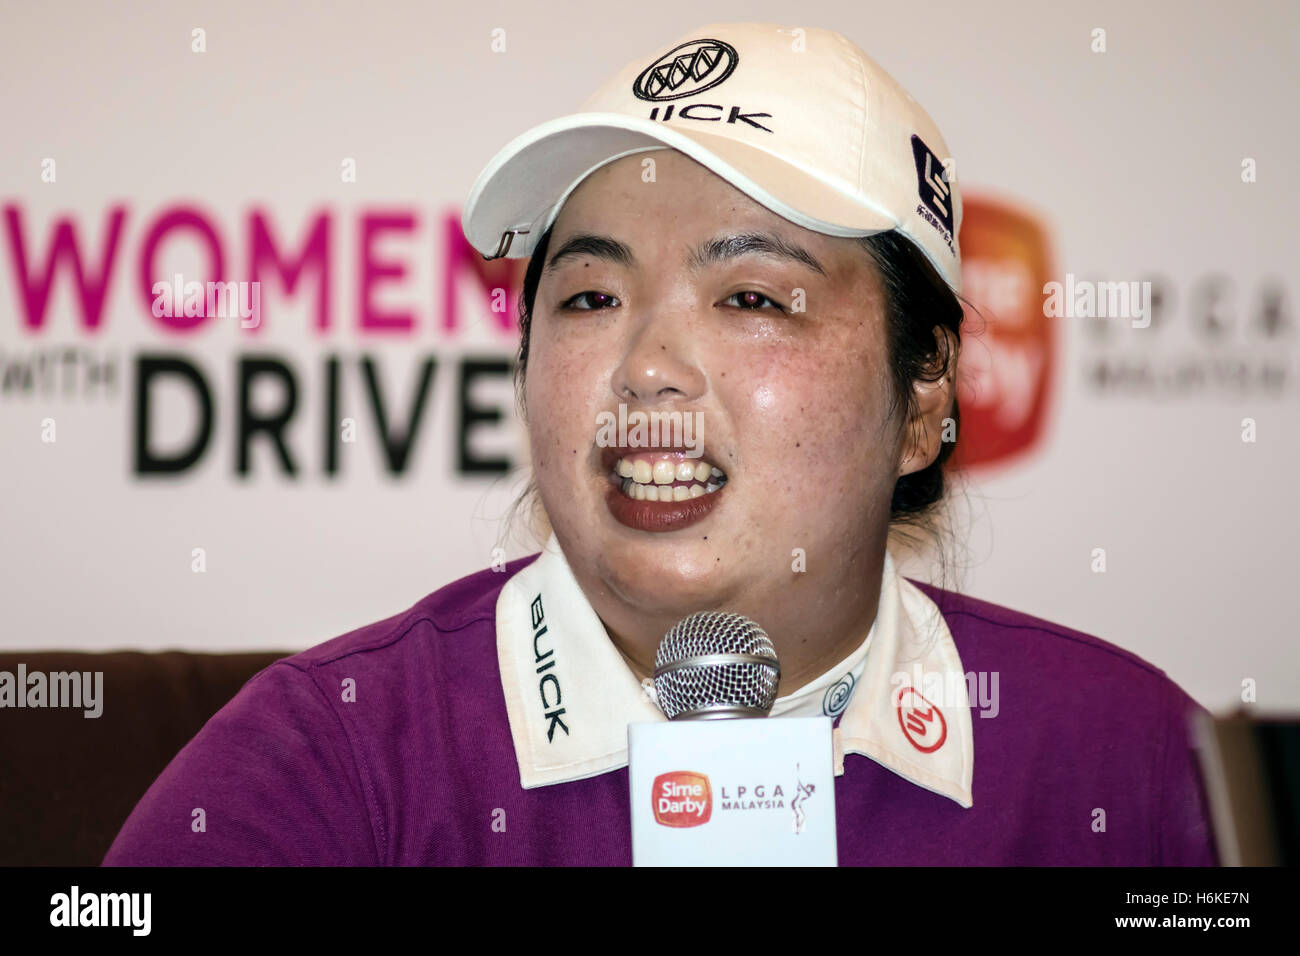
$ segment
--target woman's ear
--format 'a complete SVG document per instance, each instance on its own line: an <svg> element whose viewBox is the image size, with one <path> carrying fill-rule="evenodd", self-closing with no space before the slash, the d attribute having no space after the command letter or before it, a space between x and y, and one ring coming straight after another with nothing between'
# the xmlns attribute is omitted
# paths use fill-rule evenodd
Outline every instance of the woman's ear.
<svg viewBox="0 0 1300 956"><path fill-rule="evenodd" d="M938 375L932 380L919 379L914 382L915 413L904 427L905 440L900 451L899 476L920 471L930 466L938 456L944 441L956 441L956 422L952 414L956 390L959 343L955 335L946 327L934 326L934 336L939 349L931 367Z"/></svg>

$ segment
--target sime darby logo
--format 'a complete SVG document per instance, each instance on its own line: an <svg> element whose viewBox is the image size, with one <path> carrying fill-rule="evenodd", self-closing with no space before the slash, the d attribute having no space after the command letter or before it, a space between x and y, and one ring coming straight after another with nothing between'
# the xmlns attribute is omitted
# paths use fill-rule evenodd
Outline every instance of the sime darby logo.
<svg viewBox="0 0 1300 956"><path fill-rule="evenodd" d="M1003 467L1041 448L1049 429L1051 404L1058 373L1058 320L1044 313L1042 289L1054 273L1048 225L1035 214L1003 200L966 194L960 234L963 294L968 301L963 324L963 347L959 367L958 390L961 411L960 434L952 461L957 468Z"/></svg>
<svg viewBox="0 0 1300 956"><path fill-rule="evenodd" d="M688 771L675 771L658 775L654 781L652 791L652 802L655 821L660 825L677 828L694 827L708 822L712 814L712 789L707 775Z"/></svg>

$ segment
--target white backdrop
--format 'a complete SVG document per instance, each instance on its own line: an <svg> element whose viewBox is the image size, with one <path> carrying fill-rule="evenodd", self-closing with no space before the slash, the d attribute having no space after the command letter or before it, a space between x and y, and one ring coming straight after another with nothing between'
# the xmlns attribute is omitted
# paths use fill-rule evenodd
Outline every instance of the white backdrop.
<svg viewBox="0 0 1300 956"><path fill-rule="evenodd" d="M523 435L513 420L474 430L475 453L515 460L507 477L458 474L455 455L461 358L505 359L514 352L472 275L449 267L446 233L481 166L513 135L576 107L594 85L629 59L647 57L691 26L729 18L828 27L849 35L915 94L944 131L966 194L1025 208L1047 229L1055 274L1126 280L1156 276L1164 293L1159 336L1097 335L1078 320L1058 320L1045 435L1020 457L974 473L955 505L960 589L1105 638L1154 661L1208 707L1234 706L1244 679L1256 680L1261 709L1300 706L1300 667L1290 615L1298 521L1296 262L1297 10L1296 3L992 4L818 2L660 3L651 8L600 3L544 4L288 4L245 1L216 4L5 3L0 38L0 202L0 482L0 645L6 649L300 649L407 607L429 591L490 563L504 511L525 477ZM255 209L271 223L279 249L297 250L319 214L328 219L331 326L321 331L307 284L290 297L266 281L263 328L252 334L225 318L178 335L150 316L139 289L147 231L162 215L190 207L218 235L230 279L246 274ZM134 474L136 364L141 354L170 354L202 369L214 399L213 439L197 463L179 476ZM257 354L282 360L298 379L298 409L285 434L299 471L288 477L266 439L253 441L250 474L236 475L236 361ZM56 268L42 326L33 329L23 286L41 275L61 220L70 221L90 272L103 262L112 210L124 210L98 328L88 330L68 261ZM422 359L437 359L426 411L405 471L394 477L383 467L359 361L370 355L379 371L390 417L404 423ZM373 281L375 309L414 315L409 331L384 333L359 327L363 221L411 215L373 240L371 259L401 263L405 275ZM340 414L357 418L358 441L341 449L342 473L324 474L325 360L339 358ZM197 418L192 395L174 383L155 390L154 442L162 448L181 446ZM159 272L202 273L201 245L190 235L166 243ZM469 389L475 404L512 409L508 377L483 376ZM1102 359L1144 368L1151 377L1100 388L1088 373ZM86 369L112 368L113 390L89 382ZM1214 336L1197 320L1211 311L1228 326ZM252 399L273 406L278 390L259 386ZM1107 572L1092 571L1094 548L1106 549ZM1242 442L1242 419L1255 421L1256 441ZM193 29L205 30L206 52L192 51ZM1242 182L1243 160L1255 160L1256 182ZM505 30L506 52L491 51L495 28ZM1106 52L1093 52L1095 28L1105 29ZM356 182L342 181L345 159L355 159ZM205 573L193 572L194 548L204 549ZM514 541L510 557L536 549Z"/></svg>

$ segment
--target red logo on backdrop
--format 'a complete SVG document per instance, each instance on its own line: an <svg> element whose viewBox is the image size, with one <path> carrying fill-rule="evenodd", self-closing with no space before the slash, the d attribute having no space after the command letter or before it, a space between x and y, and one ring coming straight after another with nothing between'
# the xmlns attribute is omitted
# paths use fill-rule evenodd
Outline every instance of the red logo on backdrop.
<svg viewBox="0 0 1300 956"><path fill-rule="evenodd" d="M655 820L660 825L679 828L702 825L710 820L712 808L712 797L709 779L705 774L685 771L677 771L659 775L655 778L652 790L652 801Z"/></svg>
<svg viewBox="0 0 1300 956"><path fill-rule="evenodd" d="M1052 279L1047 229L1036 219L1003 203L969 196L964 199L960 236L963 295L980 312L965 308L958 386L962 430L952 460L959 468L1001 464L1032 451L1044 437L1049 389L1055 376L1057 321L1043 314L1043 285Z"/></svg>
<svg viewBox="0 0 1300 956"><path fill-rule="evenodd" d="M899 722L904 734L915 748L923 753L932 753L941 747L946 740L946 722L940 710L931 703L911 686L904 686L894 695Z"/></svg>

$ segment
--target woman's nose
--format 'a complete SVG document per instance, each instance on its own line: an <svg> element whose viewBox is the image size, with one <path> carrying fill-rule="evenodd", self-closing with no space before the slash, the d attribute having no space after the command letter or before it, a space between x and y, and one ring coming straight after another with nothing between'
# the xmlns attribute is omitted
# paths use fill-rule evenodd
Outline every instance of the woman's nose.
<svg viewBox="0 0 1300 956"><path fill-rule="evenodd" d="M706 378L699 365L697 344L692 339L692 324L688 316L678 315L671 319L664 317L649 318L642 322L628 345L624 359L616 370L611 383L614 393L622 401L632 401L646 405L673 400L695 400L705 391Z"/></svg>

